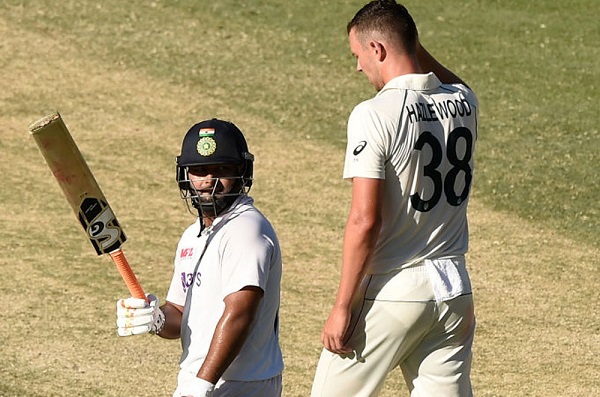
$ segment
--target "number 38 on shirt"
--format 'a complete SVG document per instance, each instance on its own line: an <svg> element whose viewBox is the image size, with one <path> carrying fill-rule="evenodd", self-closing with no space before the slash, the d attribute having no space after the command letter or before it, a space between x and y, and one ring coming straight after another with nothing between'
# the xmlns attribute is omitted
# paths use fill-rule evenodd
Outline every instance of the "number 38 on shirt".
<svg viewBox="0 0 600 397"><path fill-rule="evenodd" d="M446 200L451 206L459 206L468 197L472 179L472 169L470 165L473 147L473 137L471 131L465 127L457 127L449 134L447 142L446 158L451 167L444 175L439 170L443 160L443 154L442 145L436 137L429 131L422 132L413 149L421 152L425 146L429 147L432 153L429 163L425 164L422 171L424 176L430 179L433 186L433 192L428 199L423 197L417 192L410 196L412 207L421 212L428 212L436 206L444 193ZM458 178L464 178L463 190L456 193L455 188ZM458 150L460 141L464 141L464 150Z"/></svg>

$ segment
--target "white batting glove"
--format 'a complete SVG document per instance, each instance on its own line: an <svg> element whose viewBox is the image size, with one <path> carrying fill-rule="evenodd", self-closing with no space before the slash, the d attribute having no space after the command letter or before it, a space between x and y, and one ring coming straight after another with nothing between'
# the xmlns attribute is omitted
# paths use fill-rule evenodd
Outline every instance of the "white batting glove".
<svg viewBox="0 0 600 397"><path fill-rule="evenodd" d="M194 379L184 384L179 390L179 396L184 397L212 397L215 385L199 377L195 377Z"/></svg>
<svg viewBox="0 0 600 397"><path fill-rule="evenodd" d="M147 297L149 302L143 299L135 298L119 299L116 304L117 318L116 322L119 336L129 336L149 333L154 334L158 333L163 328L165 321L165 315L159 307L160 301L155 295L149 294Z"/></svg>

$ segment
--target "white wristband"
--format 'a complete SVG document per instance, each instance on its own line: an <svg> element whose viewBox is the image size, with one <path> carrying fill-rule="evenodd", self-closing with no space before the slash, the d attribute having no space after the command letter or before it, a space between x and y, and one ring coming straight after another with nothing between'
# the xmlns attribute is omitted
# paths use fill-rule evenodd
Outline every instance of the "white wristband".
<svg viewBox="0 0 600 397"><path fill-rule="evenodd" d="M182 386L179 395L183 397L212 397L215 385L210 382L198 377L194 377L194 378Z"/></svg>

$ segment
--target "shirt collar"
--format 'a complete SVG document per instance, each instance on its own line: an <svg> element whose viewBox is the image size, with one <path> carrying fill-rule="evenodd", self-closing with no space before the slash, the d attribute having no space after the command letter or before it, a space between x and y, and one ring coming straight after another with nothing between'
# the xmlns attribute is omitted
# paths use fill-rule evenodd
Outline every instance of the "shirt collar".
<svg viewBox="0 0 600 397"><path fill-rule="evenodd" d="M401 89L421 91L425 91L437 88L442 84L434 73L431 72L427 74L408 74L399 76L392 79L378 92L376 96L381 95L384 91L392 89Z"/></svg>
<svg viewBox="0 0 600 397"><path fill-rule="evenodd" d="M214 219L211 225L205 229L202 233L207 235L213 232L220 227L219 224L225 224L228 219L233 216L242 212L242 207L248 206L253 204L253 198L245 194L238 197L227 210L222 213ZM198 218L198 223L200 220Z"/></svg>

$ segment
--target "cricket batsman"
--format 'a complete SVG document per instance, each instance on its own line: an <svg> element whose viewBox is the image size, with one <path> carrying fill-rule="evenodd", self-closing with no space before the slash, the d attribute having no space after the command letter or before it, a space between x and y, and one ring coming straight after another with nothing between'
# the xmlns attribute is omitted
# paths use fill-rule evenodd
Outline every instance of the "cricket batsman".
<svg viewBox="0 0 600 397"><path fill-rule="evenodd" d="M281 397L283 361L278 337L279 327L280 283L282 272L282 256L275 230L267 219L254 205L253 200L248 194L253 182L253 156L241 131L231 122L215 119L200 122L191 127L183 139L181 154L177 158L176 179L182 196L191 211L198 214L197 220L184 231L175 254L173 277L164 304L160 306L158 297L150 294L148 300L133 298L117 300L117 326L120 337L149 333L168 339L181 338L182 353L175 397L191 396L195 397L235 395L269 397Z"/></svg>

